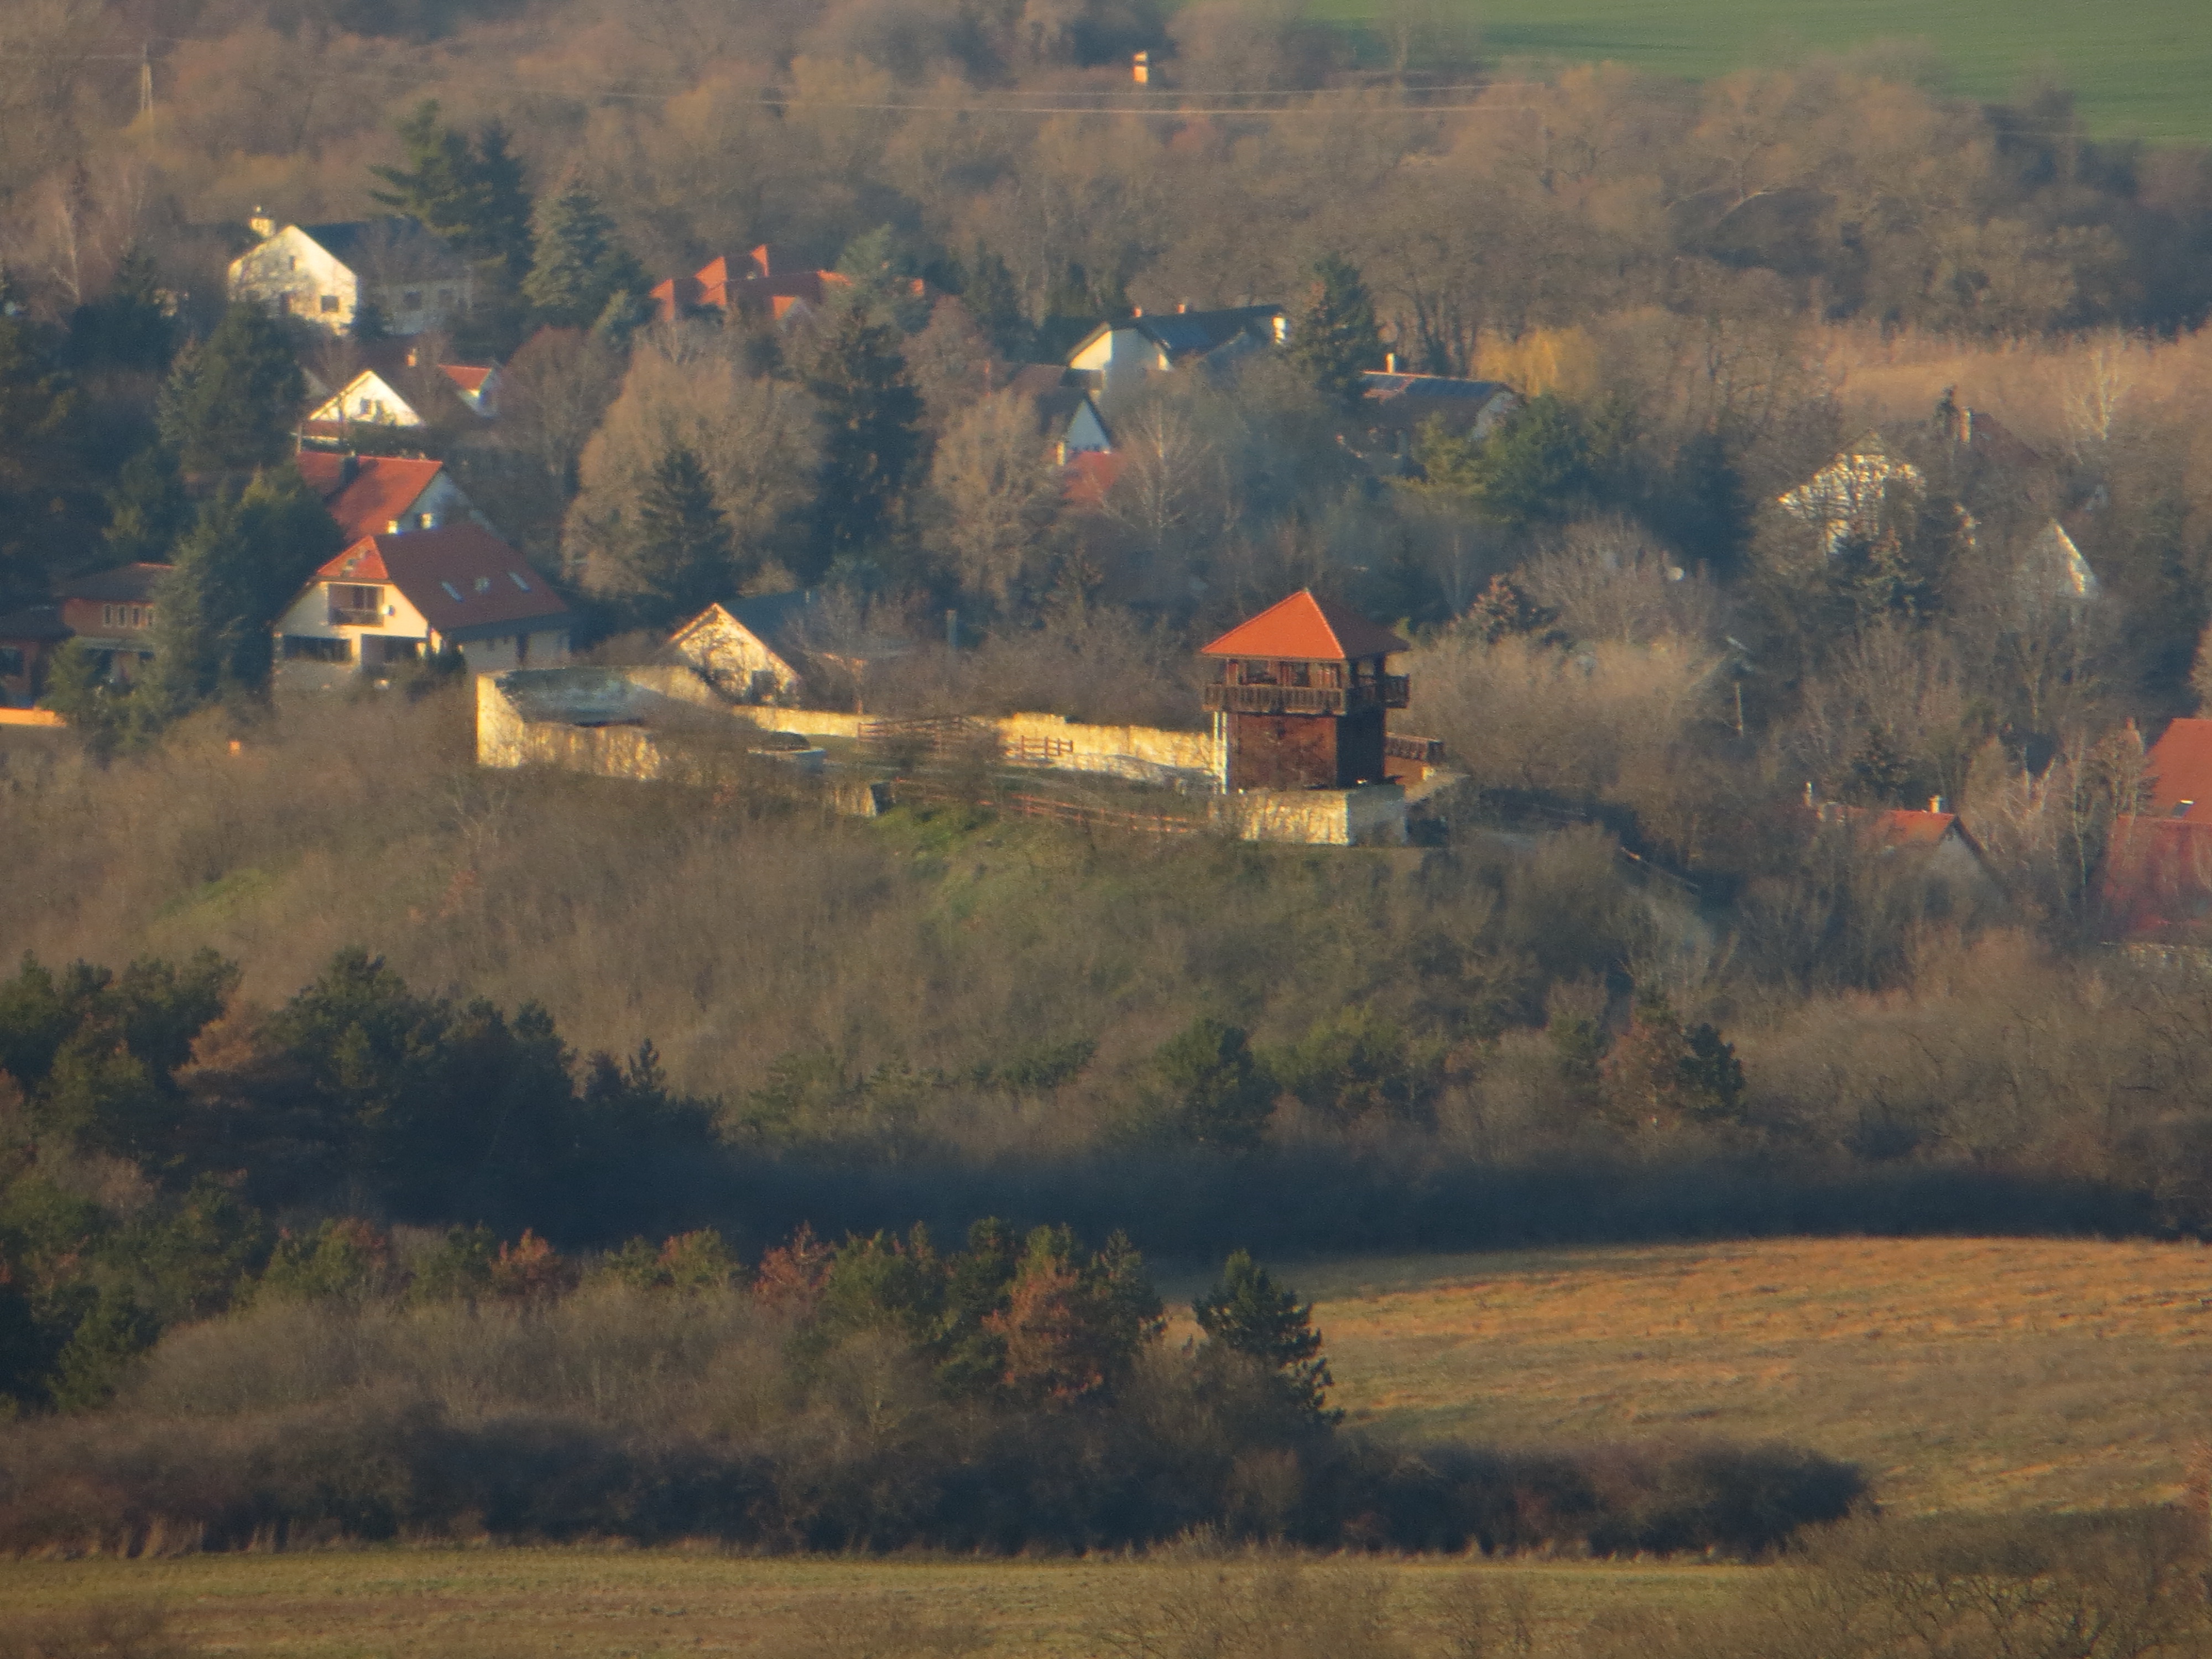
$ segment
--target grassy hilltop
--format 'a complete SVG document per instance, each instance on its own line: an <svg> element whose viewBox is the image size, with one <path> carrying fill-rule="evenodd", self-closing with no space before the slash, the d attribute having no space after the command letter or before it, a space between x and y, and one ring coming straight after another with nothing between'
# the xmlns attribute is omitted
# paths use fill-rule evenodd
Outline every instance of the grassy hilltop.
<svg viewBox="0 0 2212 1659"><path fill-rule="evenodd" d="M2212 35L2195 0L2130 0L2124 5L2087 6L2064 0L1954 0L1932 6L1909 0L1859 0L1840 6L1812 0L1680 0L1663 7L1641 0L1468 0L1466 9L1486 58L1505 62L1611 61L1654 73L1704 79L1808 52L1848 52L1882 44L1942 64L1953 90L1992 100L2014 92L2027 77L2045 74L2074 90L2091 130L2100 136L2203 142L2212 139L2212 119L2201 93L2212 66ZM1314 15L1343 21L1361 31L1363 62L1384 58L1377 30L1388 11L1375 0L1312 0Z"/></svg>

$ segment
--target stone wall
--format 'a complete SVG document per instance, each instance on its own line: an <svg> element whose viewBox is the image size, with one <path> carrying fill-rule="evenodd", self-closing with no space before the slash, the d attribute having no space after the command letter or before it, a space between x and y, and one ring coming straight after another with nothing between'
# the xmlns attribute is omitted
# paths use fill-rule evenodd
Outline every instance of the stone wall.
<svg viewBox="0 0 2212 1659"><path fill-rule="evenodd" d="M1237 836L1243 840L1323 845L1400 846L1407 843L1407 804L1403 787L1395 784L1376 784L1340 790L1246 791L1225 798L1223 805Z"/></svg>

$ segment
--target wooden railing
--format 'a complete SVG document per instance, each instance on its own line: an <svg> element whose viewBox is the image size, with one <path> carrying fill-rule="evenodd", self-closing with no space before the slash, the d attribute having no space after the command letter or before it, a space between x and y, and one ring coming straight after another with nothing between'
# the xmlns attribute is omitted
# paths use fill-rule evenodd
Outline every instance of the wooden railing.
<svg viewBox="0 0 2212 1659"><path fill-rule="evenodd" d="M353 608L331 605L328 611L329 626L375 626L381 619L380 609L374 608Z"/></svg>
<svg viewBox="0 0 2212 1659"><path fill-rule="evenodd" d="M1389 733L1385 736L1383 746L1386 757L1434 766L1441 764L1444 755L1444 746L1441 739L1406 734Z"/></svg>
<svg viewBox="0 0 2212 1659"><path fill-rule="evenodd" d="M1386 676L1340 687L1305 687L1260 684L1210 684L1204 687L1204 705L1209 711L1237 713L1342 715L1373 708L1398 708L1408 706L1409 678L1405 676Z"/></svg>

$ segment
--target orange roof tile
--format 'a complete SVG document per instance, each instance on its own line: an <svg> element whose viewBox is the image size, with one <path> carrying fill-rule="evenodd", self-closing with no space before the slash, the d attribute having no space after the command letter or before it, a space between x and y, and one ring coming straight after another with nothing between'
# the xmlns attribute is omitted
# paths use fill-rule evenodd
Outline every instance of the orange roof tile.
<svg viewBox="0 0 2212 1659"><path fill-rule="evenodd" d="M474 393L479 392L493 371L489 367L447 364L441 366L441 372L465 392Z"/></svg>
<svg viewBox="0 0 2212 1659"><path fill-rule="evenodd" d="M2144 781L2148 791L2148 815L2162 818L2181 817L2212 818L2212 719L2178 719L2172 721L2146 756Z"/></svg>
<svg viewBox="0 0 2212 1659"><path fill-rule="evenodd" d="M1342 661L1409 650L1409 645L1393 632L1349 609L1322 599L1308 589L1292 594L1201 647L1201 655Z"/></svg>
<svg viewBox="0 0 2212 1659"><path fill-rule="evenodd" d="M363 536L385 531L393 520L402 519L435 479L443 465L437 459L369 456L353 457L320 452L304 452L295 459L304 479L323 496L325 507L350 544Z"/></svg>
<svg viewBox="0 0 2212 1659"><path fill-rule="evenodd" d="M1952 812L1904 809L1878 811L1868 823L1866 831L1869 837L1890 847L1936 845L1958 824L1957 815Z"/></svg>
<svg viewBox="0 0 2212 1659"><path fill-rule="evenodd" d="M2095 890L2099 916L2108 936L2142 942L2203 938L2212 923L2212 821L2191 821L2154 817L2123 817L2117 819Z"/></svg>

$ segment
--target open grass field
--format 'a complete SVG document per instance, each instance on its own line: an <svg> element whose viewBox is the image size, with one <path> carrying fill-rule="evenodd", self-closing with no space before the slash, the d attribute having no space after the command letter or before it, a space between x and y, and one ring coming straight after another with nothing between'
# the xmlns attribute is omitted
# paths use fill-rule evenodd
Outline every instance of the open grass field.
<svg viewBox="0 0 2212 1659"><path fill-rule="evenodd" d="M973 1627L1001 1655L1107 1659L1132 1613L1185 1592L1195 1574L1247 1575L1251 1566L1148 1562L966 1563L753 1560L657 1552L520 1550L461 1552L399 1549L281 1556L232 1556L145 1562L30 1562L0 1565L0 1617L55 1614L100 1600L157 1601L168 1609L173 1629L213 1652L270 1659L501 1659L709 1654L840 1659L868 1652L862 1640L902 1613L923 1628ZM1388 1577L1392 1620L1422 1653L1440 1650L1443 1605L1466 1573L1526 1586L1548 1646L1595 1617L1618 1607L1699 1604L1737 1593L1757 1569L1626 1565L1477 1566L1430 1561L1365 1569Z"/></svg>
<svg viewBox="0 0 2212 1659"><path fill-rule="evenodd" d="M2182 1488L2192 1446L2212 1431L2212 1251L2196 1245L2028 1239L1847 1239L1775 1241L1336 1263L1294 1273L1328 1340L1342 1405L1376 1431L1519 1442L1696 1433L1788 1440L1860 1462L1892 1512L2120 1507L2171 1500Z"/></svg>
<svg viewBox="0 0 2212 1659"><path fill-rule="evenodd" d="M1285 1275L1312 1296L1351 1417L1379 1432L1458 1434L1511 1442L1692 1433L1787 1439L1863 1462L1892 1513L2119 1507L2172 1499L2212 1394L2212 1251L2195 1246L2041 1239L1779 1241L1297 1264ZM0 1563L0 1619L119 1598L164 1601L179 1631L221 1653L292 1656L848 1653L837 1633L904 1607L927 1621L976 1625L1000 1652L1091 1657L1113 1652L1116 1623L1213 1567L1182 1561L766 1561L677 1552L393 1548L304 1554ZM1415 1654L1442 1652L1443 1609L1464 1572L1526 1587L1552 1642L1611 1609L1730 1598L1760 1570L1687 1564L1464 1564L1419 1560L1379 1567Z"/></svg>
<svg viewBox="0 0 2212 1659"><path fill-rule="evenodd" d="M2030 73L2046 72L2074 89L2094 133L2212 143L2212 106L2203 94L2212 73L2212 15L2201 0L2114 0L2103 5L2066 0L1456 0L1467 8L1486 59L1495 62L1613 61L1658 74L1701 79L1811 52L1844 52L1881 42L1907 42L1929 49L1952 71L1956 92L1986 99L2007 95ZM1311 0L1316 13L1370 30L1386 8L1376 0Z"/></svg>

